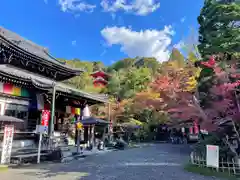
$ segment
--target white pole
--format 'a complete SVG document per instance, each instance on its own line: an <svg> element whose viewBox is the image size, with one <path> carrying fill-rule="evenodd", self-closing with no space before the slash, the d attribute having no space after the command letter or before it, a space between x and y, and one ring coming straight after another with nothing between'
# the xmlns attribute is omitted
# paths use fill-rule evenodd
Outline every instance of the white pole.
<svg viewBox="0 0 240 180"><path fill-rule="evenodd" d="M39 141L38 150L38 154L37 163L40 163L41 147L42 137L42 133L40 133Z"/></svg>
<svg viewBox="0 0 240 180"><path fill-rule="evenodd" d="M80 139L80 134L81 136L80 132L81 133L79 129L76 131L78 131L77 138L77 153L79 153Z"/></svg>

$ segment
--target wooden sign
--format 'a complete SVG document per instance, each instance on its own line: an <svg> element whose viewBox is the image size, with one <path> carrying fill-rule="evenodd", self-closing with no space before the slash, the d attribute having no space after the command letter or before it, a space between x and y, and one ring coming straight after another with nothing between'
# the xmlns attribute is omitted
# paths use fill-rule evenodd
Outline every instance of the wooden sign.
<svg viewBox="0 0 240 180"><path fill-rule="evenodd" d="M6 125L4 129L4 137L2 147L1 164L9 164L10 162L12 146L14 131L14 126L12 125Z"/></svg>

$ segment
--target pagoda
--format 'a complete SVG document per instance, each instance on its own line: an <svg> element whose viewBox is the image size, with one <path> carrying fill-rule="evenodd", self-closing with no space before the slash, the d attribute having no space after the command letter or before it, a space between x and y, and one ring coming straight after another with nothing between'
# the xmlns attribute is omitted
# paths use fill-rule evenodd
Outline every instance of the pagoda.
<svg viewBox="0 0 240 180"><path fill-rule="evenodd" d="M91 74L91 75L94 79L93 83L95 87L105 87L108 83L109 75L102 70L101 69L96 71L92 73Z"/></svg>

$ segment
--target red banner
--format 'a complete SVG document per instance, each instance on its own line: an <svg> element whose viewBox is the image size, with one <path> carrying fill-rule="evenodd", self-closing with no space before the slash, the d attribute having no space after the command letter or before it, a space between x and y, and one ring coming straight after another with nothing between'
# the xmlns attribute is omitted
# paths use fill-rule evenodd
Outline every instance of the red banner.
<svg viewBox="0 0 240 180"><path fill-rule="evenodd" d="M41 125L46 126L48 126L48 123L50 119L50 111L48 110L42 110L42 114Z"/></svg>

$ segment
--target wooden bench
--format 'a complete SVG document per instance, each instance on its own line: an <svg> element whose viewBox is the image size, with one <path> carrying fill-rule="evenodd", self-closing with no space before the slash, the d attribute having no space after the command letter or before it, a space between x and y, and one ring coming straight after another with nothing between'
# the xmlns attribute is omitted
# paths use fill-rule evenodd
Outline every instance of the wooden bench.
<svg viewBox="0 0 240 180"><path fill-rule="evenodd" d="M38 154L39 153L30 153L28 154L24 154L11 156L11 161L12 161L16 162L17 160L17 164L20 165L24 163L24 161L28 160L29 159L30 161L34 159L32 158L37 158ZM45 156L49 155L49 153L41 153L41 156Z"/></svg>

